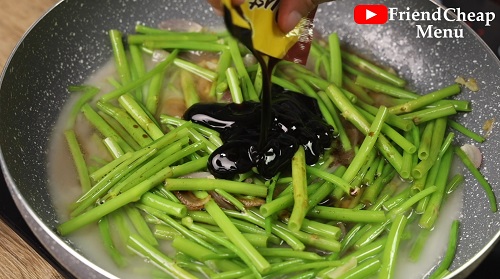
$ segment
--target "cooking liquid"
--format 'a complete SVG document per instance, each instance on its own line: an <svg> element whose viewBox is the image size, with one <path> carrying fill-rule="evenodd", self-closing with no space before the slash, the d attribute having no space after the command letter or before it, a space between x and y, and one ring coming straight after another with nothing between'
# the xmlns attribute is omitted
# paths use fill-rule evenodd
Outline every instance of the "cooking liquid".
<svg viewBox="0 0 500 279"><path fill-rule="evenodd" d="M409 249L412 241L403 241L397 263L396 278L415 279L424 277L439 261L445 251L449 232L452 220L459 218L462 206L463 195L461 186L451 196L447 197L439 217L423 251L419 262L415 263L408 260ZM70 101L58 121L51 144L49 155L49 177L53 202L61 221L67 220L70 206L81 194L79 182L68 150L64 141L63 134L65 128L67 116L71 107L74 102ZM130 257L128 268L118 268L105 251L96 225L91 225L72 234L69 238L76 250L105 270L120 278L127 278L148 277L151 273L151 266L148 262L136 257ZM272 57L267 64L259 53L254 53L263 69L264 83L262 97L261 123L259 143L258 147L262 148L269 139L269 132L273 122L272 103L272 90L270 80L272 70L278 60ZM107 79L110 75L114 75L113 62L109 64L90 78L87 83L101 88L103 92L109 92L105 89L108 85ZM92 129L86 121L82 121L77 124L77 133L85 140L84 145L96 148L90 137ZM161 250L170 255L174 254L169 242L162 241ZM414 228L412 238L416 236L417 228Z"/></svg>
<svg viewBox="0 0 500 279"><path fill-rule="evenodd" d="M81 189L72 159L63 135L71 107L80 96L74 96L66 105L58 120L50 142L48 172L49 178L50 194L55 209L61 222L68 220L71 204L81 196ZM419 261L415 263L407 259L412 240L403 240L397 262L397 269L395 278L406 279L421 279L438 264L445 252L452 220L459 218L462 207L463 195L463 187L459 187L450 196L446 197L435 227L429 237ZM90 261L110 273L122 279L145 278L150 278L151 270L156 268L139 257L128 257L129 265L125 268L120 268L116 266L104 249L97 226L93 224L79 230L67 237L71 243L72 247ZM86 147L88 153L99 152L106 154L106 149L101 150L92 139L93 129L80 114L75 127L81 144ZM110 76L117 77L112 60L87 80L85 84L101 88L103 92L108 92L112 89L107 80ZM174 255L169 241L161 241L161 250L168 254ZM464 172L463 166L454 165L450 178L455 173ZM413 240L416 236L419 228L414 228L412 236Z"/></svg>

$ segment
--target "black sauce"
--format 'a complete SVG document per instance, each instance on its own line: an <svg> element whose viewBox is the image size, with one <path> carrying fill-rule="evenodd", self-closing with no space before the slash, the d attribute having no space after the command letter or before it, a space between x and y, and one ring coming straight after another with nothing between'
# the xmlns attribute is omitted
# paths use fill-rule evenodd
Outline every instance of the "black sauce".
<svg viewBox="0 0 500 279"><path fill-rule="evenodd" d="M333 138L333 128L324 122L315 99L294 92L286 91L279 87L271 85L271 76L274 67L280 60L269 56L266 64L264 55L253 48L252 37L252 30L243 28L233 25L230 11L224 6L224 21L229 32L249 49L255 56L262 69L263 83L263 90L260 102L245 102L241 104L195 104L186 111L184 118L211 128L219 132L224 144L210 155L208 163L208 169L215 177L229 179L237 174L249 172L254 166L264 178L271 178L277 173L288 167L293 156L300 145L304 147L306 154L306 163L311 165L317 162L324 149L331 146ZM234 7L241 15L243 11L238 7Z"/></svg>
<svg viewBox="0 0 500 279"><path fill-rule="evenodd" d="M227 29L232 36L236 38L251 51L262 69L262 86L261 105L262 103L261 113L260 132L258 149L262 149L265 147L268 137L268 133L272 120L272 113L271 104L272 100L271 85L271 77L274 67L279 61L279 59L264 55L254 49L252 37L254 32L250 29L243 28L233 24L233 21L231 13L228 8L224 5L224 21ZM238 12L241 17L245 18L243 12L239 6L234 6L233 9ZM268 62L264 61L264 57L268 57ZM249 21L250 26L252 25Z"/></svg>
<svg viewBox="0 0 500 279"><path fill-rule="evenodd" d="M184 118L213 129L219 132L224 144L212 153L209 158L208 167L211 173L216 177L230 179L236 174L248 172L255 166L259 173L266 178L271 178L278 172L289 167L291 159L300 145L304 147L306 155L306 164L315 164L325 149L331 146L333 138L333 128L324 122L315 99L293 92L284 90L278 86L272 86L271 103L270 109L272 117L265 142L261 143L261 125L263 104L259 102L252 102L248 101L241 104L232 103L228 104L213 103L209 104L195 104L186 111Z"/></svg>

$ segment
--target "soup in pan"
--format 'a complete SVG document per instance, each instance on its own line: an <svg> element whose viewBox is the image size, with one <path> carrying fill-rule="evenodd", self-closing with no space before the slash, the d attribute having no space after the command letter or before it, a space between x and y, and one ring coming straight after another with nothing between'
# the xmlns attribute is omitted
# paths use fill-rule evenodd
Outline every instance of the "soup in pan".
<svg viewBox="0 0 500 279"><path fill-rule="evenodd" d="M74 95L61 116L53 136L50 158L51 191L62 222L57 229L60 234L69 237L84 255L119 277L136 278L140 275L162 278L356 278L376 277L419 278L432 272L434 276L444 276L453 257L462 197L463 163L472 169L470 157L453 144L454 133L461 132L481 142L485 139L453 120L453 115L470 111L470 103L450 98L468 88L451 80L446 88L420 95L405 88L406 82L391 69L377 65L340 47L336 33L313 41L308 63L305 67L284 61L278 62L271 78L273 91L272 118L266 142L259 142L261 114L262 71L252 54L224 31L201 30L197 32L171 31L138 25L135 34L125 35L116 30L109 31L115 57L82 85L71 87ZM487 182L485 186L494 212L497 204Z"/></svg>

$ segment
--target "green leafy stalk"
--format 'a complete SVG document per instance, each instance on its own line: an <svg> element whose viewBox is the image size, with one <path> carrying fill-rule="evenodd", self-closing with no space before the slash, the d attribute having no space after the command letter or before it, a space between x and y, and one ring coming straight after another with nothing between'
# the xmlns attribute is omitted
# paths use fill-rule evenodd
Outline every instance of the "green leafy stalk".
<svg viewBox="0 0 500 279"><path fill-rule="evenodd" d="M109 103L97 102L97 106L99 109L112 117L122 125L123 127L141 147L143 147L151 143L152 141L151 137L138 125L136 121L129 116L126 111L120 108L114 106Z"/></svg>
<svg viewBox="0 0 500 279"><path fill-rule="evenodd" d="M403 150L403 157L402 168L400 173L402 178L405 179L410 179L411 173L411 171L413 167L413 163L414 159L413 154L405 150L404 152ZM413 136L412 138L411 132L405 132L405 139L409 141L411 143Z"/></svg>
<svg viewBox="0 0 500 279"><path fill-rule="evenodd" d="M64 134L70 150L78 175L81 187L83 192L89 191L92 185L90 179L86 162L83 154L80 148L75 132L72 130L67 130Z"/></svg>
<svg viewBox="0 0 500 279"><path fill-rule="evenodd" d="M164 135L164 134L161 130L139 104L131 95L126 94L119 97L118 100L122 106L132 117L147 133L153 140L156 140Z"/></svg>
<svg viewBox="0 0 500 279"><path fill-rule="evenodd" d="M158 32L157 34L135 34L127 36L127 42L130 44L141 44L148 41L157 41L161 42L176 41L185 41L212 42L216 41L220 37L215 34L208 33L202 32L176 32L164 30L162 33ZM140 31L142 28L140 26Z"/></svg>
<svg viewBox="0 0 500 279"><path fill-rule="evenodd" d="M370 185L365 190L361 196L361 200L365 203L369 204L373 204L376 200L380 193L382 189L387 183L391 183L392 180L396 174L396 172L392 167L391 165L387 164L384 169L382 174L376 178L374 182Z"/></svg>
<svg viewBox="0 0 500 279"><path fill-rule="evenodd" d="M370 105L374 105L374 101L373 99L364 88L356 84L355 83L349 76L345 75L343 77L343 84L344 88L345 88L357 96L359 100L360 100Z"/></svg>
<svg viewBox="0 0 500 279"><path fill-rule="evenodd" d="M314 167L308 166L306 166L306 170L308 174L314 175L323 179L333 184L341 189L346 193L350 193L351 187L351 186L347 181L340 177L336 175L320 169Z"/></svg>
<svg viewBox="0 0 500 279"><path fill-rule="evenodd" d="M177 161L190 155L202 149L204 144L200 142L185 146L187 143L187 138L183 138L164 148L160 153L150 160L146 162L120 182L108 192L107 197L113 197L135 186L162 169L170 166Z"/></svg>
<svg viewBox="0 0 500 279"><path fill-rule="evenodd" d="M217 43L213 42L207 42L185 41L169 41L167 42L163 41L145 41L143 44L144 47L151 49L162 49L171 50L175 49L192 51L193 50L213 52L219 52L223 51L227 49L227 45Z"/></svg>
<svg viewBox="0 0 500 279"><path fill-rule="evenodd" d="M402 119L400 116L389 114L386 120L386 124L395 128L400 129L404 131L409 131L415 126L413 122L414 121ZM378 112L378 108L371 105L367 103L360 101L359 101L355 104L367 112L374 116Z"/></svg>
<svg viewBox="0 0 500 279"><path fill-rule="evenodd" d="M145 193L141 198L140 202L143 204L159 210L169 215L174 216L180 218L187 216L187 209L185 205L181 203L176 203L154 194L150 193Z"/></svg>
<svg viewBox="0 0 500 279"><path fill-rule="evenodd" d="M186 227L177 220L161 211L151 207L141 204L137 204L137 208L138 208L148 214L147 216L154 216L157 223L159 219L160 224L167 225L174 229L184 237L193 241L207 249L211 251L216 253L220 252L219 249L214 246L213 243L210 243L198 234L192 231Z"/></svg>
<svg viewBox="0 0 500 279"><path fill-rule="evenodd" d="M130 153L126 153L119 157L113 160L104 166L91 173L90 176L92 180L96 182L102 179L105 175L109 173L119 165L133 156L133 152L128 152Z"/></svg>
<svg viewBox="0 0 500 279"><path fill-rule="evenodd" d="M102 140L102 141L105 146L110 154L115 159L124 155L124 153L120 146L114 140L110 138L106 138Z"/></svg>
<svg viewBox="0 0 500 279"><path fill-rule="evenodd" d="M446 118L438 118L435 123L430 144L428 158L422 161L413 169L412 173L413 177L418 179L424 175L430 169L437 159L439 154L439 151L442 145L444 139L444 135L446 128L446 122L447 122Z"/></svg>
<svg viewBox="0 0 500 279"><path fill-rule="evenodd" d="M418 150L418 158L421 160L426 160L429 156L432 137L432 132L433 134L434 130L435 121L430 121L432 122L427 122L421 136L420 143Z"/></svg>
<svg viewBox="0 0 500 279"><path fill-rule="evenodd" d="M407 139L399 132L386 123L383 123L381 132L394 142L396 144L402 148L404 152L409 152L407 153L413 154L416 150L416 146ZM375 116L366 111L362 109L358 109L368 121L372 122L375 120ZM392 115L388 112L385 122L387 122L387 120Z"/></svg>
<svg viewBox="0 0 500 279"><path fill-rule="evenodd" d="M387 240L387 243L382 256L379 278L385 278L389 279L394 277L395 265L398 255L398 250L402 235L406 225L407 221L407 217L403 214L396 217L393 222L391 226Z"/></svg>
<svg viewBox="0 0 500 279"><path fill-rule="evenodd" d="M172 247L178 251L183 253L199 261L204 261L208 258L217 254L210 250L200 245L195 242L183 237L175 237L172 242ZM219 270L223 271L240 270L241 266L237 264L230 260L219 259L221 260L210 260L210 263L213 263Z"/></svg>
<svg viewBox="0 0 500 279"><path fill-rule="evenodd" d="M474 140L480 143L484 142L486 140L485 137L482 136L466 128L466 127L459 123L450 119L448 122L449 126L457 131Z"/></svg>
<svg viewBox="0 0 500 279"><path fill-rule="evenodd" d="M200 99L197 92L192 74L186 71L182 70L180 74L181 87L184 95L185 103L188 108L197 103L201 100Z"/></svg>
<svg viewBox="0 0 500 279"><path fill-rule="evenodd" d="M132 251L146 259L153 261L156 265L172 277L182 279L196 279L197 277L187 271L179 266L176 262L151 245L140 236L136 234L132 234L129 238L127 245Z"/></svg>
<svg viewBox="0 0 500 279"><path fill-rule="evenodd" d="M97 113L92 108L89 104L85 104L82 108L82 112L89 122L105 137L111 138L118 143L125 152L130 152L134 149L128 144L125 141L122 137L118 135L116 131Z"/></svg>
<svg viewBox="0 0 500 279"><path fill-rule="evenodd" d="M172 177L179 176L196 171L205 167L207 162L207 157L200 158L201 159L170 168L166 168L139 184L135 187L110 200L79 215L63 223L56 228L61 235L68 235L76 230L100 219L110 213L130 203L138 200L145 193L163 181L168 177Z"/></svg>
<svg viewBox="0 0 500 279"><path fill-rule="evenodd" d="M294 200L293 193L286 193L272 200L272 201L262 205L259 209L261 214L265 217L268 217L279 212L280 211L293 206ZM308 196L313 194L317 192L317 191L320 186L319 184L315 184L307 186Z"/></svg>
<svg viewBox="0 0 500 279"><path fill-rule="evenodd" d="M209 191L217 189L221 189L226 191L229 193L239 194L252 196L263 197L267 196L267 187L259 185L251 185L245 182L241 182L218 179L190 178L170 178L165 180L165 189L172 191Z"/></svg>
<svg viewBox="0 0 500 279"><path fill-rule="evenodd" d="M321 99L316 91L305 81L301 79L296 79L295 83L300 86L303 92L308 96L312 98L316 99L317 103L325 121L329 124L336 127L336 123L335 123L330 111L326 105L322 98ZM328 101L330 100L327 97ZM341 143L344 144L344 142Z"/></svg>
<svg viewBox="0 0 500 279"><path fill-rule="evenodd" d="M175 58L173 62L176 66L188 72L211 82L212 82L216 81L218 77L217 73L191 62L184 60L180 58Z"/></svg>
<svg viewBox="0 0 500 279"><path fill-rule="evenodd" d="M389 108L389 112L393 114L399 114L408 113L416 110L438 101L457 94L461 91L460 87L457 83L452 85L444 88L424 95L417 98L418 99L411 100L403 104L395 106Z"/></svg>
<svg viewBox="0 0 500 279"><path fill-rule="evenodd" d="M111 178L109 179L105 178L97 183L78 200L76 204L77 206L71 213L72 216L77 216L105 195L106 192L122 178L135 169L145 161L147 160L157 152L156 148L151 150L143 150L139 152L132 158L122 167L116 169L112 172L113 176L111 176L111 173L106 176Z"/></svg>
<svg viewBox="0 0 500 279"><path fill-rule="evenodd" d="M429 202L426 209L420 218L419 225L423 228L427 229L431 229L434 225L439 213L439 210L442 204L445 192L446 184L450 170L453 156L453 148L449 148L445 154L442 158L439 170L439 174L436 179L435 186L436 184L437 189L430 197Z"/></svg>
<svg viewBox="0 0 500 279"><path fill-rule="evenodd" d="M406 81L399 77L379 67L368 61L363 59L358 56L342 51L342 57L345 61L350 63L358 67L362 70L368 73L373 75L382 80L390 83L399 87L403 87L406 85Z"/></svg>
<svg viewBox="0 0 500 279"><path fill-rule="evenodd" d="M419 95L413 92L407 90L400 87L395 86L376 80L364 75L358 75L354 83L362 87L390 96L398 98L415 99L419 97Z"/></svg>
<svg viewBox="0 0 500 279"><path fill-rule="evenodd" d="M164 71L160 72L151 78L149 85L147 94L145 102L146 109L152 114L156 114L157 111L163 84L164 80ZM143 100L141 99L143 98L139 99L137 100Z"/></svg>
<svg viewBox="0 0 500 279"><path fill-rule="evenodd" d="M461 174L457 174L453 176L453 177L447 185L445 192L448 195L452 193L457 187L465 181L465 179L463 175Z"/></svg>
<svg viewBox="0 0 500 279"><path fill-rule="evenodd" d="M98 111L97 113L116 133L118 135L134 150L136 150L140 149L140 146L132 137L123 127L120 123L110 116L102 111ZM123 148L120 145L115 139L111 138L113 144L121 149Z"/></svg>
<svg viewBox="0 0 500 279"><path fill-rule="evenodd" d="M496 198L494 193L490 184L483 175L479 172L465 152L460 148L455 148L455 152L467 168L472 174L476 179L484 190L485 191L490 204L490 208L492 212L496 212L497 210Z"/></svg>
<svg viewBox="0 0 500 279"><path fill-rule="evenodd" d="M361 210L350 209L330 207L324 206L315 206L307 215L314 218L318 218L322 219L340 221L350 222L369 223L378 223L382 222L386 220L386 216L383 211Z"/></svg>
<svg viewBox="0 0 500 279"><path fill-rule="evenodd" d="M401 214L410 209L410 207L417 203L419 201L423 198L433 193L437 190L437 186L431 186L422 191L419 192L404 202L400 205L390 210L388 214L388 218L394 219L397 215Z"/></svg>
<svg viewBox="0 0 500 279"><path fill-rule="evenodd" d="M384 122L387 116L388 111L385 106L381 106L376 116L369 129L363 142L356 155L353 159L346 171L342 177L346 181L351 182L359 171L365 162L368 155L372 150L377 140L382 128Z"/></svg>
<svg viewBox="0 0 500 279"><path fill-rule="evenodd" d="M255 266L260 273L264 273L268 271L270 267L269 262L257 251L255 247L250 244L246 238L244 238L240 231L232 224L231 220L227 217L219 206L213 200L209 200L205 205L205 208L212 217L217 224L231 241L234 245L243 251L247 255L250 260Z"/></svg>
<svg viewBox="0 0 500 279"><path fill-rule="evenodd" d="M432 279L441 278L440 275L450 267L452 262L455 257L459 236L459 228L460 222L457 220L453 220L449 236L448 244L447 249L445 255L443 259L438 267L429 278Z"/></svg>
<svg viewBox="0 0 500 279"><path fill-rule="evenodd" d="M216 243L223 246L229 250L237 255L249 268L251 272L255 278L261 278L261 273L254 264L247 251L243 250L238 246L231 241L221 237L217 234L209 230L202 226L195 224L190 217L186 217L182 219L182 224L184 225L194 232L203 235L208 238L212 242ZM268 262L266 269L269 269L270 266ZM257 251L256 255L260 255ZM244 238L241 236L243 240ZM264 258L265 263L266 262Z"/></svg>
<svg viewBox="0 0 500 279"><path fill-rule="evenodd" d="M342 59L339 38L336 33L331 33L328 38L329 45L330 63L330 75L328 76L328 80L333 83L339 87L342 87Z"/></svg>
<svg viewBox="0 0 500 279"><path fill-rule="evenodd" d="M326 92L332 101L342 113L343 116L361 131L365 136L368 132L370 126L368 122L363 116L345 96L341 90L333 85L330 85L325 92ZM398 172L401 170L402 160L402 156L387 139L384 135L379 135L376 145L378 149L391 164Z"/></svg>
<svg viewBox="0 0 500 279"><path fill-rule="evenodd" d="M141 48L138 46L129 44L128 46L130 54L132 69L132 76L133 80L135 80L143 77L146 73L146 67L145 62L143 58L143 54ZM136 98L139 100L144 100L144 99L146 92L147 87L143 86L142 88L137 88L136 91Z"/></svg>
<svg viewBox="0 0 500 279"><path fill-rule="evenodd" d="M233 102L239 104L241 104L244 100L240 84L240 80L237 72L235 68L233 67L228 67L226 71L226 75Z"/></svg>
<svg viewBox="0 0 500 279"><path fill-rule="evenodd" d="M228 37L228 44L231 54L233 62L239 77L241 77L242 81L242 87L244 88L244 92L246 92L248 96L244 95L245 100L249 100L258 101L259 99L257 92L256 92L252 82L243 62L240 51L238 46L238 42L233 37Z"/></svg>
<svg viewBox="0 0 500 279"><path fill-rule="evenodd" d="M307 212L308 205L307 182L305 156L305 152L302 146L300 146L295 154L292 159L292 181L293 189L294 203L291 215L288 223L288 227L293 231L297 231L301 228L303 220Z"/></svg>
<svg viewBox="0 0 500 279"><path fill-rule="evenodd" d="M457 112L452 104L445 104L445 105L433 107L432 108L424 109L410 113L405 114L401 115L402 119L411 120L417 125L432 120L439 118L453 115L457 113Z"/></svg>
<svg viewBox="0 0 500 279"><path fill-rule="evenodd" d="M142 76L128 83L123 85L115 90L104 95L100 100L104 102L114 99L120 96L138 88L144 85L144 83L159 73L164 72L167 67L171 64L177 55L179 51L177 49L170 53L169 55L165 60L159 63L151 70Z"/></svg>
<svg viewBox="0 0 500 279"><path fill-rule="evenodd" d="M100 91L100 89L92 86L70 86L68 90L72 92L78 91L82 91L83 93L82 94L75 103L72 107L67 122L66 129L71 129L74 127L77 116L84 104L85 104L92 100Z"/></svg>
<svg viewBox="0 0 500 279"><path fill-rule="evenodd" d="M122 36L121 32L117 30L109 30L109 34L113 51L116 68L117 70L122 84L126 84L131 82L132 78L131 77L130 69L127 58L123 43Z"/></svg>
<svg viewBox="0 0 500 279"><path fill-rule="evenodd" d="M340 279L358 279L369 278L375 274L379 270L381 266L381 262L379 258L375 257L364 261L358 265L354 268L350 269L341 276L337 277Z"/></svg>
<svg viewBox="0 0 500 279"><path fill-rule="evenodd" d="M135 229L141 237L151 245L156 246L159 244L157 240L143 217L140 212L135 206L130 206L130 205L125 207L125 212L133 225Z"/></svg>
<svg viewBox="0 0 500 279"><path fill-rule="evenodd" d="M103 242L104 247L106 251L111 257L116 265L119 267L124 267L128 264L125 258L118 249L117 249L112 237L110 224L109 223L109 217L105 216L99 221L98 225L101 238Z"/></svg>

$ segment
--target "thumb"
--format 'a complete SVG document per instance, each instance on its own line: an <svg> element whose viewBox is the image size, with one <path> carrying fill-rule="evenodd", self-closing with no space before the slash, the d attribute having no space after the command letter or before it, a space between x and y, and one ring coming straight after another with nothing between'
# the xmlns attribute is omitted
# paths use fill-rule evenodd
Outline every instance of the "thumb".
<svg viewBox="0 0 500 279"><path fill-rule="evenodd" d="M278 25L283 32L287 33L294 29L301 19L309 14L319 3L328 2L324 0L281 0L278 12L278 16L277 21Z"/></svg>

